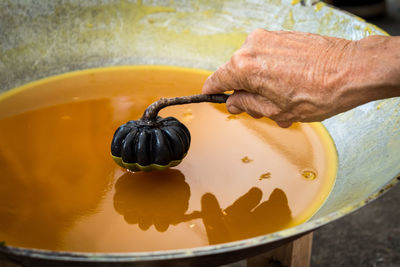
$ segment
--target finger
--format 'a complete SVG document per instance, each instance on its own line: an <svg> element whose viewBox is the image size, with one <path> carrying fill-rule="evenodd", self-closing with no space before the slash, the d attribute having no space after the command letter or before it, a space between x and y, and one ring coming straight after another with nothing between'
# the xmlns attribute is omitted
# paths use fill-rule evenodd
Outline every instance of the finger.
<svg viewBox="0 0 400 267"><path fill-rule="evenodd" d="M290 209L288 205L288 200L286 195L284 191L280 189L276 188L277 189L274 189L270 196L268 200L262 203L257 207L254 209L253 213L256 215L261 215L264 213L265 215L270 214L275 214L278 212L287 213L286 210L290 215ZM276 217L275 220L277 219Z"/></svg>
<svg viewBox="0 0 400 267"><path fill-rule="evenodd" d="M250 116L255 119L259 119L263 117L263 115L257 114L253 114L249 113Z"/></svg>
<svg viewBox="0 0 400 267"><path fill-rule="evenodd" d="M210 193L207 193L203 195L201 199L201 206L203 218L204 220L204 216L208 215L211 217L217 218L220 217L222 218L223 217L223 213L221 212L221 208L218 201L214 195Z"/></svg>
<svg viewBox="0 0 400 267"><path fill-rule="evenodd" d="M236 91L227 99L227 106L234 106L238 109L244 111L250 115L257 118L264 117L262 116L268 117L274 120L277 120L282 110L265 97L260 95L244 91Z"/></svg>
<svg viewBox="0 0 400 267"><path fill-rule="evenodd" d="M280 126L282 128L289 128L292 124L292 122L277 122L278 126Z"/></svg>
<svg viewBox="0 0 400 267"><path fill-rule="evenodd" d="M228 230L225 224L224 218L224 214L223 214L217 199L212 193L207 193L202 196L201 201L201 206L202 218L206 231L209 243L210 245L231 241L230 235Z"/></svg>
<svg viewBox="0 0 400 267"><path fill-rule="evenodd" d="M254 187L249 190L249 191L239 198L231 205L225 209L225 211L228 215L235 216L241 216L244 214L249 214L253 208L254 209L260 202L262 197L262 192L258 187Z"/></svg>
<svg viewBox="0 0 400 267"><path fill-rule="evenodd" d="M237 87L234 81L235 81L235 77L234 76L230 70L230 62L228 62L218 68L213 74L209 76L203 86L202 91L203 94L208 94L223 93L223 92L232 90L236 87Z"/></svg>
<svg viewBox="0 0 400 267"><path fill-rule="evenodd" d="M228 105L228 104L226 105L228 112L229 112L233 114L239 114L243 112L244 111L240 109L233 105Z"/></svg>
<svg viewBox="0 0 400 267"><path fill-rule="evenodd" d="M227 106L228 111L233 114L239 114L244 112L244 111L237 107L228 103ZM251 111L248 111L248 114L254 118L258 119L263 117L263 115L258 113L255 113Z"/></svg>

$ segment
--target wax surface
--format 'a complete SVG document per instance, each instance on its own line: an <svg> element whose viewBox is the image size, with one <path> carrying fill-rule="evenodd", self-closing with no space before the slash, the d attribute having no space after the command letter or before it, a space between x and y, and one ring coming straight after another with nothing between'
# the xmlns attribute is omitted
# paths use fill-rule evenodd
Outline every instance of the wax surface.
<svg viewBox="0 0 400 267"><path fill-rule="evenodd" d="M163 172L128 172L114 163L110 155L110 142L117 127L129 120L138 119L148 105L161 97L173 97L200 93L202 85L210 73L206 71L160 66L132 66L89 70L64 74L35 82L10 91L0 97L0 241L13 246L55 250L89 252L133 252L188 248L239 240L269 233L297 225L309 219L323 203L333 186L337 167L335 146L321 123L295 124L290 129L282 129L268 119L254 119L245 114L230 115L223 104L206 103L167 107L161 111L160 116L174 116L187 126L192 136L190 151L180 165Z"/></svg>

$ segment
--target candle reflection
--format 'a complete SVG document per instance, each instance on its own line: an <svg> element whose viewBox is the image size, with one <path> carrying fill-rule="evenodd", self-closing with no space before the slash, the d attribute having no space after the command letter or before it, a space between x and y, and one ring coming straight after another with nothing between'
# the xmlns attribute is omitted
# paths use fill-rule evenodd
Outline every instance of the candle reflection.
<svg viewBox="0 0 400 267"><path fill-rule="evenodd" d="M275 188L266 201L262 201L263 191L257 187L253 187L246 193L225 209L221 208L216 196L210 193L203 194L201 198L201 210L186 214L189 207L190 188L181 171L174 169L170 169L166 171L139 172L134 173L128 172L121 176L116 183L116 192L114 196L114 206L117 212L122 215L128 224L137 224L141 230L146 231L153 225L160 232L166 232L169 226L196 219L202 219L209 244L215 244L244 239L277 231L283 229L292 219L291 213L286 195L281 189Z"/></svg>

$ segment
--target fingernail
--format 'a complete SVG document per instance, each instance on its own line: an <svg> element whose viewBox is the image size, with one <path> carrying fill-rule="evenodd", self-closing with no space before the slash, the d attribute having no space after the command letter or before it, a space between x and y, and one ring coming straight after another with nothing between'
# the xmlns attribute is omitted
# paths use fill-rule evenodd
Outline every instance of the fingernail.
<svg viewBox="0 0 400 267"><path fill-rule="evenodd" d="M277 122L278 126L280 126L282 128L288 128L293 124L290 122Z"/></svg>
<svg viewBox="0 0 400 267"><path fill-rule="evenodd" d="M233 105L228 105L226 106L228 111L233 114L238 114L243 112L242 110L237 107Z"/></svg>
<svg viewBox="0 0 400 267"><path fill-rule="evenodd" d="M263 117L262 115L256 114L248 114L255 119L259 119Z"/></svg>

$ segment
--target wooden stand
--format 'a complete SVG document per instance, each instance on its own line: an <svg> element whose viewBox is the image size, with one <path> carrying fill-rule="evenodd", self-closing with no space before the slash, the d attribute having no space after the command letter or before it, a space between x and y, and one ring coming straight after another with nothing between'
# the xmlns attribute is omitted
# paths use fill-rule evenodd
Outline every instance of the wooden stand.
<svg viewBox="0 0 400 267"><path fill-rule="evenodd" d="M0 260L0 267L19 267L21 266L7 261Z"/></svg>
<svg viewBox="0 0 400 267"><path fill-rule="evenodd" d="M310 264L312 245L312 232L289 243L270 251L252 258L247 259L247 267L308 267Z"/></svg>

